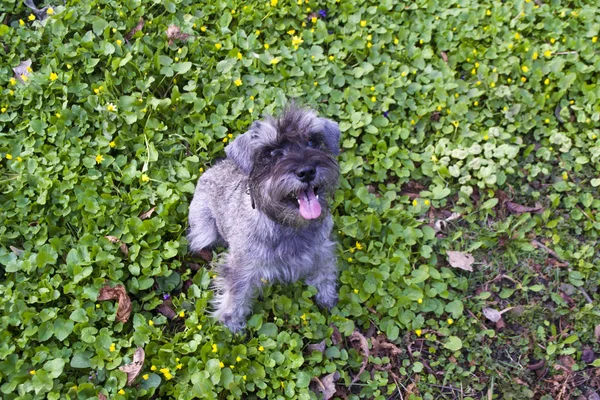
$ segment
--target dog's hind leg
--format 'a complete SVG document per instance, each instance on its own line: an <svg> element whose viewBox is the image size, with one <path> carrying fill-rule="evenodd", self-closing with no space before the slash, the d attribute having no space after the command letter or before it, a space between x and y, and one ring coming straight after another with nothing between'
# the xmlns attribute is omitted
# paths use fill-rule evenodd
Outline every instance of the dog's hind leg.
<svg viewBox="0 0 600 400"><path fill-rule="evenodd" d="M192 202L189 215L189 225L190 225L187 236L190 252L196 253L203 249L210 247L219 241L220 237L214 217L208 207L202 204Z"/></svg>

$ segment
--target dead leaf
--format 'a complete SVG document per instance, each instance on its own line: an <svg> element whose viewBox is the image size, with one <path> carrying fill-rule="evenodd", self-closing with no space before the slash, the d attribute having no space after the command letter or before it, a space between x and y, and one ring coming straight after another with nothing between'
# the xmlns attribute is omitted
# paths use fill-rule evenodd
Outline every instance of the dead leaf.
<svg viewBox="0 0 600 400"><path fill-rule="evenodd" d="M127 386L131 386L131 385L139 374L143 366L145 358L145 353L143 348L138 347L134 353L132 363L121 366L119 369L127 374Z"/></svg>
<svg viewBox="0 0 600 400"><path fill-rule="evenodd" d="M570 370L572 370L573 365L577 364L576 363L574 359L571 356L565 355L559 357L559 361L562 365Z"/></svg>
<svg viewBox="0 0 600 400"><path fill-rule="evenodd" d="M151 216L154 212L156 207L152 207L151 209L143 213L138 217L142 220L152 217Z"/></svg>
<svg viewBox="0 0 600 400"><path fill-rule="evenodd" d="M175 25L170 25L167 30L166 33L167 37L169 40L168 45L171 45L174 41L175 40L186 40L191 37L193 37L192 35L188 34L182 33L179 27Z"/></svg>
<svg viewBox="0 0 600 400"><path fill-rule="evenodd" d="M13 68L14 76L18 80L23 83L26 81L23 77L28 77L30 74L31 66L32 62L31 59L27 59L29 60L22 61L18 66Z"/></svg>
<svg viewBox="0 0 600 400"><path fill-rule="evenodd" d="M502 317L500 312L494 309L490 308L483 308L483 313L485 317L493 322L498 322Z"/></svg>
<svg viewBox="0 0 600 400"><path fill-rule="evenodd" d="M177 314L172 307L172 303L171 299L167 299L169 300L166 300L156 308L157 311L162 314L169 319L174 319L177 315Z"/></svg>
<svg viewBox="0 0 600 400"><path fill-rule="evenodd" d="M100 393L98 395L98 400L108 400L106 396L104 394Z"/></svg>
<svg viewBox="0 0 600 400"><path fill-rule="evenodd" d="M596 359L594 351L591 348L587 347L583 349L581 358L583 362L587 363L588 364L593 363L595 360Z"/></svg>
<svg viewBox="0 0 600 400"><path fill-rule="evenodd" d="M209 263L212 261L212 253L210 250L206 249L203 249L199 251L198 250L197 255L205 261Z"/></svg>
<svg viewBox="0 0 600 400"><path fill-rule="evenodd" d="M312 380L317 383L316 388L318 390L323 394L323 400L329 400L336 393L335 382L339 379L340 375L336 370L335 372L329 374L320 379L316 377Z"/></svg>
<svg viewBox="0 0 600 400"><path fill-rule="evenodd" d="M594 336L596 340L600 342L600 325L597 325L594 330Z"/></svg>
<svg viewBox="0 0 600 400"><path fill-rule="evenodd" d="M128 257L129 253L127 245L125 243L121 243L119 247L122 253L127 257Z"/></svg>
<svg viewBox="0 0 600 400"><path fill-rule="evenodd" d="M139 30L140 32L144 25L144 20L141 16L136 26L124 36L124 37L128 42Z"/></svg>
<svg viewBox="0 0 600 400"><path fill-rule="evenodd" d="M119 243L120 241L117 237L113 236L106 236L104 237L112 243Z"/></svg>
<svg viewBox="0 0 600 400"><path fill-rule="evenodd" d="M505 203L505 204L508 211L514 214L521 214L529 212L536 213L543 211L542 206L538 203L537 202L535 207L531 207L523 206L519 204L509 201Z"/></svg>
<svg viewBox="0 0 600 400"><path fill-rule="evenodd" d="M17 248L13 246L9 246L9 247L14 254L18 256L21 256L24 252L24 250Z"/></svg>
<svg viewBox="0 0 600 400"><path fill-rule="evenodd" d="M315 344L311 344L307 346L307 349L311 352L315 351L323 353L324 352L326 347L325 340L323 340L320 342Z"/></svg>
<svg viewBox="0 0 600 400"><path fill-rule="evenodd" d="M342 342L342 336L337 327L333 324L329 325L332 327L333 331L331 337L332 342L335 346L336 345Z"/></svg>
<svg viewBox="0 0 600 400"><path fill-rule="evenodd" d="M473 270L471 265L473 264L474 260L473 256L471 254L458 251L447 251L448 259L449 264L453 267L472 272Z"/></svg>
<svg viewBox="0 0 600 400"><path fill-rule="evenodd" d="M359 377L365 369L368 361L369 353L368 343L366 339L359 331L355 330L349 337L349 341L353 348L362 353L363 359L360 370L352 380L352 384L356 382L359 378Z"/></svg>
<svg viewBox="0 0 600 400"><path fill-rule="evenodd" d="M131 313L132 309L131 301L127 294L124 285L118 285L113 288L107 285L100 289L99 295L97 301L113 300L117 300L118 304L116 318L119 321L125 323L127 322Z"/></svg>
<svg viewBox="0 0 600 400"><path fill-rule="evenodd" d="M444 51L442 51L441 54L441 56L444 62L447 63L448 63L448 57L446 52Z"/></svg>

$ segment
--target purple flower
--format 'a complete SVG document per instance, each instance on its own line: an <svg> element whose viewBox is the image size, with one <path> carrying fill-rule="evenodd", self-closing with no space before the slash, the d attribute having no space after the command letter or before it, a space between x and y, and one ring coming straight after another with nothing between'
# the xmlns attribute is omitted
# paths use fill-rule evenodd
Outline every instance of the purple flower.
<svg viewBox="0 0 600 400"><path fill-rule="evenodd" d="M319 14L321 18L326 18L327 16L327 11L326 9L322 9L318 11L318 15Z"/></svg>
<svg viewBox="0 0 600 400"><path fill-rule="evenodd" d="M388 118L388 115L389 111L384 111L383 114L385 118Z"/></svg>
<svg viewBox="0 0 600 400"><path fill-rule="evenodd" d="M164 294L163 295L163 300L168 300L170 297L171 296L167 293L166 293Z"/></svg>

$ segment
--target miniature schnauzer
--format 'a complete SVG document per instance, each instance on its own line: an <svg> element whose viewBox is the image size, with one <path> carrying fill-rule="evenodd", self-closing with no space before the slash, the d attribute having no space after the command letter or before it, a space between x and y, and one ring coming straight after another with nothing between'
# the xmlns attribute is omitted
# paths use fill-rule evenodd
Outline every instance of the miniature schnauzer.
<svg viewBox="0 0 600 400"><path fill-rule="evenodd" d="M330 237L333 223L327 200L332 197L338 183L339 167L336 158L339 152L340 131L336 122L316 116L315 111L289 106L278 119L269 117L253 123L248 131L238 137L225 148L226 158L208 170L200 177L190 206L188 239L191 252L197 252L220 242L228 245L229 250L217 272L214 316L233 332L243 329L251 310L253 297L265 282L290 283L301 279L317 288L316 302L322 306L331 309L337 302L335 244Z"/></svg>

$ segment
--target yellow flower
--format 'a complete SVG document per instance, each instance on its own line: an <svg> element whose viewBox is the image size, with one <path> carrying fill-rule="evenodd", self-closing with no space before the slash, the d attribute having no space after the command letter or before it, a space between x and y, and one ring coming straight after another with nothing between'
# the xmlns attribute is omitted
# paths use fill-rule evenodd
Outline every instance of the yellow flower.
<svg viewBox="0 0 600 400"><path fill-rule="evenodd" d="M449 318L448 317L447 322L449 325L453 324L453 322L454 322L452 318Z"/></svg>
<svg viewBox="0 0 600 400"><path fill-rule="evenodd" d="M481 85L481 81L477 81L476 84L477 85Z"/></svg>
<svg viewBox="0 0 600 400"><path fill-rule="evenodd" d="M52 72L51 71L49 78L52 81L54 81L58 79L58 75L56 73Z"/></svg>
<svg viewBox="0 0 600 400"><path fill-rule="evenodd" d="M508 46L509 49L512 49L513 48L513 44L511 43L509 43Z"/></svg>
<svg viewBox="0 0 600 400"><path fill-rule="evenodd" d="M176 367L177 370L181 370L183 366L183 364L179 363L181 364L177 364Z"/></svg>
<svg viewBox="0 0 600 400"><path fill-rule="evenodd" d="M20 79L21 77L22 81L27 82L28 80L28 76L27 76L23 74L21 76L20 74Z"/></svg>
<svg viewBox="0 0 600 400"><path fill-rule="evenodd" d="M304 321L306 320L306 314L302 314L300 318Z"/></svg>
<svg viewBox="0 0 600 400"><path fill-rule="evenodd" d="M414 119L413 118L410 122L411 125L415 125L416 123Z"/></svg>
<svg viewBox="0 0 600 400"><path fill-rule="evenodd" d="M186 312L182 311L179 313L179 317L183 318L184 316L185 318L185 313Z"/></svg>
<svg viewBox="0 0 600 400"><path fill-rule="evenodd" d="M553 45L556 41L556 39L555 38L551 38L550 41Z"/></svg>
<svg viewBox="0 0 600 400"><path fill-rule="evenodd" d="M222 45L220 43L216 43L215 46L216 49L219 50L221 49Z"/></svg>
<svg viewBox="0 0 600 400"><path fill-rule="evenodd" d="M544 80L544 84L547 85L550 83L549 79L547 78Z"/></svg>
<svg viewBox="0 0 600 400"><path fill-rule="evenodd" d="M279 58L274 58L269 62L273 65L277 64L280 60Z"/></svg>
<svg viewBox="0 0 600 400"><path fill-rule="evenodd" d="M223 362L220 362L219 364L220 368L224 368L224 366L225 366Z"/></svg>
<svg viewBox="0 0 600 400"><path fill-rule="evenodd" d="M145 174L144 173L141 177L142 182L147 182L151 179ZM154 324L152 320L150 320L149 323L151 325L153 325Z"/></svg>
<svg viewBox="0 0 600 400"><path fill-rule="evenodd" d="M314 86L318 86L318 82L316 80L314 83Z"/></svg>
<svg viewBox="0 0 600 400"><path fill-rule="evenodd" d="M414 199L412 203L413 206L417 206L418 203L416 199Z"/></svg>
<svg viewBox="0 0 600 400"><path fill-rule="evenodd" d="M507 83L511 83L512 81L511 77L510 79L509 77L507 80Z"/></svg>
<svg viewBox="0 0 600 400"><path fill-rule="evenodd" d="M521 77L521 80L524 84L527 80L527 78L525 77Z"/></svg>
<svg viewBox="0 0 600 400"><path fill-rule="evenodd" d="M356 249L361 250L363 249L363 247L361 243L357 241L356 241L355 245Z"/></svg>
<svg viewBox="0 0 600 400"><path fill-rule="evenodd" d="M270 4L272 7L276 7L278 3L278 0L271 0L270 3Z"/></svg>
<svg viewBox="0 0 600 400"><path fill-rule="evenodd" d="M116 347L114 343L111 343L109 350L112 352L116 351Z"/></svg>
<svg viewBox="0 0 600 400"><path fill-rule="evenodd" d="M116 111L116 107L113 103L109 103L107 106L107 111L111 112Z"/></svg>
<svg viewBox="0 0 600 400"><path fill-rule="evenodd" d="M483 139L487 141L489 138L490 137L486 134L487 135L484 135Z"/></svg>
<svg viewBox="0 0 600 400"><path fill-rule="evenodd" d="M372 43L370 42L367 43L367 48L371 48L372 47Z"/></svg>
<svg viewBox="0 0 600 400"><path fill-rule="evenodd" d="M474 75L476 74L476 69L472 69L471 74Z"/></svg>
<svg viewBox="0 0 600 400"><path fill-rule="evenodd" d="M98 165L99 164L104 160L104 157L100 154L95 157L95 160Z"/></svg>
<svg viewBox="0 0 600 400"><path fill-rule="evenodd" d="M452 124L453 125L457 128L459 126L459 122L457 121L453 121Z"/></svg>
<svg viewBox="0 0 600 400"><path fill-rule="evenodd" d="M119 47L122 43L122 42L119 38L117 41L116 39L116 43Z"/></svg>
<svg viewBox="0 0 600 400"><path fill-rule="evenodd" d="M330 61L333 61L334 60L334 56L332 55L330 55L329 58Z"/></svg>
<svg viewBox="0 0 600 400"><path fill-rule="evenodd" d="M264 47L267 51L270 47L269 44L266 44L265 42Z"/></svg>
<svg viewBox="0 0 600 400"><path fill-rule="evenodd" d="M29 371L30 375L35 375L36 373L36 371L35 370L31 370Z"/></svg>
<svg viewBox="0 0 600 400"><path fill-rule="evenodd" d="M361 20L360 22L360 26L362 27L366 27L367 23L365 20Z"/></svg>
<svg viewBox="0 0 600 400"><path fill-rule="evenodd" d="M286 32L290 35L294 35L296 31L293 29L290 30Z"/></svg>
<svg viewBox="0 0 600 400"><path fill-rule="evenodd" d="M217 344L213 344L212 347L212 351L213 353L217 353L218 349L218 348Z"/></svg>
<svg viewBox="0 0 600 400"><path fill-rule="evenodd" d="M550 119L546 118L548 119L545 119L545 123L548 123L546 124L550 123Z"/></svg>
<svg viewBox="0 0 600 400"><path fill-rule="evenodd" d="M426 206L430 205L430 201L426 199L425 201L424 199L424 205L426 205Z"/></svg>
<svg viewBox="0 0 600 400"><path fill-rule="evenodd" d="M491 16L492 13L491 10L487 10L486 13L487 16Z"/></svg>
<svg viewBox="0 0 600 400"><path fill-rule="evenodd" d="M596 43L598 39L597 35L596 37L595 35L592 39L592 43Z"/></svg>
<svg viewBox="0 0 600 400"><path fill-rule="evenodd" d="M423 300L424 299L420 298L417 300L418 304L422 304Z"/></svg>
<svg viewBox="0 0 600 400"><path fill-rule="evenodd" d="M4 113L8 110L7 109L6 107L2 107L1 109L0 107L0 112L3 113Z"/></svg>
<svg viewBox="0 0 600 400"><path fill-rule="evenodd" d="M371 99L372 102L376 102L376 96L372 96Z"/></svg>
<svg viewBox="0 0 600 400"><path fill-rule="evenodd" d="M242 360L241 357L237 356L239 357L236 357L236 362L240 362Z"/></svg>
<svg viewBox="0 0 600 400"><path fill-rule="evenodd" d="M152 365L150 369L152 370L150 371L156 371L157 369L158 368L154 365Z"/></svg>
<svg viewBox="0 0 600 400"><path fill-rule="evenodd" d="M552 52L551 50L547 50L544 52L544 56L547 58L551 57L552 56Z"/></svg>
<svg viewBox="0 0 600 400"><path fill-rule="evenodd" d="M23 160L20 156L17 156L16 159L19 163L20 162Z"/></svg>
<svg viewBox="0 0 600 400"><path fill-rule="evenodd" d="M408 73L405 71L404 70L401 74L402 77L406 77Z"/></svg>
<svg viewBox="0 0 600 400"><path fill-rule="evenodd" d="M206 26L203 26L199 29L203 32L206 32L207 28Z"/></svg>
<svg viewBox="0 0 600 400"><path fill-rule="evenodd" d="M472 104L474 104L474 106L478 106L479 105L478 101L476 101Z"/></svg>
<svg viewBox="0 0 600 400"><path fill-rule="evenodd" d="M121 389L117 392L121 395L125 395L125 391L122 389Z"/></svg>
<svg viewBox="0 0 600 400"><path fill-rule="evenodd" d="M149 375L147 374L145 374L141 377L145 380L148 380L149 379Z"/></svg>
<svg viewBox="0 0 600 400"><path fill-rule="evenodd" d="M14 95L14 90L10 89L12 90L9 90L9 95L12 95L10 96Z"/></svg>
<svg viewBox="0 0 600 400"><path fill-rule="evenodd" d="M242 85L242 80L238 78L238 80L237 78L234 82L235 85L239 87L240 86Z"/></svg>
<svg viewBox="0 0 600 400"><path fill-rule="evenodd" d="M236 13L236 10L234 9L232 9L231 12L232 15Z"/></svg>
<svg viewBox="0 0 600 400"><path fill-rule="evenodd" d="M353 261L353 257L352 259L351 257L347 259L348 262L352 262Z"/></svg>
<svg viewBox="0 0 600 400"><path fill-rule="evenodd" d="M317 22L317 17L313 17L312 16L311 21L313 24Z"/></svg>
<svg viewBox="0 0 600 400"><path fill-rule="evenodd" d="M309 8L308 6L306 9L306 12L310 12L311 10L310 6Z"/></svg>
<svg viewBox="0 0 600 400"><path fill-rule="evenodd" d="M229 365L230 369L234 369L236 367L233 365Z"/></svg>
<svg viewBox="0 0 600 400"><path fill-rule="evenodd" d="M528 67L524 65L524 66L521 67L522 71L525 73L526 73L530 70L529 69Z"/></svg>
<svg viewBox="0 0 600 400"><path fill-rule="evenodd" d="M243 57L243 56L241 52L239 52L237 53L237 57L240 61Z"/></svg>
<svg viewBox="0 0 600 400"><path fill-rule="evenodd" d="M563 180L568 180L568 174L565 170L565 172L563 172L562 176Z"/></svg>
<svg viewBox="0 0 600 400"><path fill-rule="evenodd" d="M13 76L13 78L10 78L9 81L11 85L16 85L16 80Z"/></svg>
<svg viewBox="0 0 600 400"><path fill-rule="evenodd" d="M117 144L113 141L112 141L110 142L109 143L109 147L114 148L116 145Z"/></svg>
<svg viewBox="0 0 600 400"><path fill-rule="evenodd" d="M294 46L298 46L303 43L303 39L301 37L297 36L293 36L292 39L292 45Z"/></svg>
<svg viewBox="0 0 600 400"><path fill-rule="evenodd" d="M19 25L22 26L26 25L25 24L25 23L21 18L19 21Z"/></svg>
<svg viewBox="0 0 600 400"><path fill-rule="evenodd" d="M521 35L518 33L515 33L514 37L517 41L518 40L521 38Z"/></svg>
<svg viewBox="0 0 600 400"><path fill-rule="evenodd" d="M55 13L52 7L49 7L46 11L48 15L53 15Z"/></svg>
<svg viewBox="0 0 600 400"><path fill-rule="evenodd" d="M32 14L31 13L28 17L29 22L30 21L33 21L37 18Z"/></svg>
<svg viewBox="0 0 600 400"><path fill-rule="evenodd" d="M263 350L264 352L264 348L262 345L258 347L258 350L262 352Z"/></svg>
<svg viewBox="0 0 600 400"><path fill-rule="evenodd" d="M422 332L422 330L420 329L416 329L418 330L415 330L416 335L419 337L421 336Z"/></svg>
<svg viewBox="0 0 600 400"><path fill-rule="evenodd" d="M149 326L153 326L154 324L153 320L149 320L148 322ZM143 182L144 180L144 176L146 176L147 179L147 175L144 175L142 177Z"/></svg>
<svg viewBox="0 0 600 400"><path fill-rule="evenodd" d="M354 293L357 294L359 293L359 290L358 289L354 289Z"/></svg>
<svg viewBox="0 0 600 400"><path fill-rule="evenodd" d="M247 376L245 375L242 376L242 377L245 382L247 380Z"/></svg>
<svg viewBox="0 0 600 400"><path fill-rule="evenodd" d="M539 52L534 52L532 56L533 61L534 60L538 59L539 54L537 53Z"/></svg>

